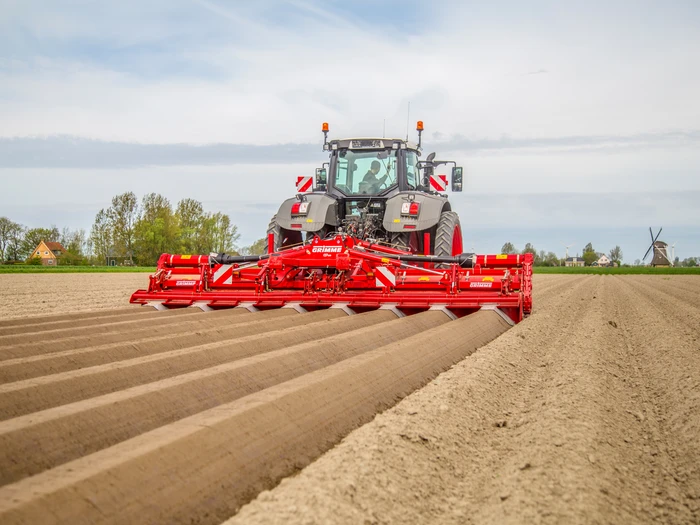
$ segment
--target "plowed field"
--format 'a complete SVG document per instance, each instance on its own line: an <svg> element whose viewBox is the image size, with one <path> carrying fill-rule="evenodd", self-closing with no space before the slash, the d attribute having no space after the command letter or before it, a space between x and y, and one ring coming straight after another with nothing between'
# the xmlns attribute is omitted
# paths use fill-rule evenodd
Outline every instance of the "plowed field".
<svg viewBox="0 0 700 525"><path fill-rule="evenodd" d="M496 313L488 310L454 321L438 310L400 319L389 309L352 316L339 309L304 314L291 309L252 313L240 309L205 313L192 309L164 312L124 305L131 291L146 284L144 274L0 275L0 523L220 523L338 523L610 523L627 522L700 523L700 279L692 276L535 276L535 312L513 329Z"/></svg>

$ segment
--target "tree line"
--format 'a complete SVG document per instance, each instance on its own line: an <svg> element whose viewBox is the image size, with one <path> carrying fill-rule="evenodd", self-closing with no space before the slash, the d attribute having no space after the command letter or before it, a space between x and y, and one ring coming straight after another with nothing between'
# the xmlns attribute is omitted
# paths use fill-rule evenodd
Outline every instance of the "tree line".
<svg viewBox="0 0 700 525"><path fill-rule="evenodd" d="M112 197L111 205L98 212L89 233L82 229L74 230L52 226L48 228L28 228L5 217L0 217L0 261L26 261L41 241L61 243L68 253L62 255L63 264L91 264L102 265L111 263L120 264L154 265L162 253L201 254L216 252L239 253L237 242L240 236L237 227L226 213L205 211L201 202L191 198L182 199L174 207L167 198L157 193L146 194L140 201L132 191ZM258 248L254 245L239 250L248 253Z"/></svg>
<svg viewBox="0 0 700 525"><path fill-rule="evenodd" d="M509 253L513 254L518 253L530 253L534 255L534 266L564 266L565 260L560 258L553 251L546 252L543 250L537 251L531 243L527 243L522 251L518 251L514 245L510 242L506 242L501 249L501 253ZM582 257L586 266L591 266L594 262L599 260L603 253L596 251L593 247L591 242L585 246ZM609 260L615 264L620 265L623 257L622 251L619 246L615 246L606 254Z"/></svg>
<svg viewBox="0 0 700 525"><path fill-rule="evenodd" d="M48 228L28 228L5 217L0 217L0 261L24 261L30 256L42 240L49 242L60 242L70 253L69 258L78 259L85 255L86 245L86 234L84 229L72 230L65 228L59 230L55 225Z"/></svg>
<svg viewBox="0 0 700 525"><path fill-rule="evenodd" d="M117 258L131 264L154 265L162 253L205 254L212 252L238 253L236 243L240 236L237 227L226 214L219 212L206 212L201 202L191 198L181 199L174 208L167 198L157 193L151 193L144 196L140 203L132 191L114 197L110 206L97 212L89 237L93 253L97 259Z"/></svg>
<svg viewBox="0 0 700 525"><path fill-rule="evenodd" d="M537 251L531 243L526 243L525 248L519 252L511 242L506 242L501 249L501 253L532 253L534 256L534 266L564 266L565 260L560 258L553 252ZM582 255L577 257L581 258L586 266L590 266L595 262L599 260L602 255L606 255L611 262L618 265L622 265L623 255L621 248L617 245L606 254L596 251L593 247L592 243L589 242L584 248ZM691 267L700 266L700 258L696 257L691 257L680 260L677 256L674 261L674 266L679 267ZM641 259L636 259L633 265L638 266L642 264Z"/></svg>

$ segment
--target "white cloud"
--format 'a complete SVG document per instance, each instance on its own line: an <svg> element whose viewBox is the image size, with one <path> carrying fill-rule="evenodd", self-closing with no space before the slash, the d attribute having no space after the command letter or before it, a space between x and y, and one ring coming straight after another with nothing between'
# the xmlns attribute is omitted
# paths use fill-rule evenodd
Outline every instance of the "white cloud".
<svg viewBox="0 0 700 525"><path fill-rule="evenodd" d="M450 5L449 10L438 10L423 33L400 38L352 18L349 22L323 4L295 2L298 9L289 24L269 23L265 17L278 3L267 4L267 9L243 9L212 0L183 4L132 4L133 12L146 11L130 18L120 10L114 20L80 17L72 24L70 17L50 18L32 14L34 34L68 37L73 33L94 39L99 30L118 47L163 41L179 59L206 66L218 72L212 79L176 75L152 79L96 61L77 61L68 57L25 58L26 67L0 70L2 136L65 133L112 140L131 140L153 143L182 142L291 142L316 140L319 123L328 120L338 135L378 134L386 117L389 134L405 135L406 103L412 102L412 121L422 117L429 131L478 137L498 137L505 133L523 137L564 135L633 133L691 129L700 121L700 73L688 64L700 63L700 37L683 31L665 31L661 24L640 35L635 24L582 26L574 9L568 18L543 11L541 21L521 21L503 14L501 25L478 24L487 15L474 12L474 8ZM186 33L187 42L196 41L188 50L171 43L186 31L182 18L187 12L194 18L196 38ZM207 24L227 27L235 39L207 38ZM601 16L621 17L598 6ZM549 74L525 75L544 67ZM156 7L161 10L174 16L155 16Z"/></svg>

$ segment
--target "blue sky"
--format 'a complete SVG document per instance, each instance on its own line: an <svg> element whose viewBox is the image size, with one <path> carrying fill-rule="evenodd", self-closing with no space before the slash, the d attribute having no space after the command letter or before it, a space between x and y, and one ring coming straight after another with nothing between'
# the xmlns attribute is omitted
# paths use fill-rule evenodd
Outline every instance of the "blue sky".
<svg viewBox="0 0 700 525"><path fill-rule="evenodd" d="M408 101L411 123L420 118L426 123L425 146L466 166L465 194L452 196L465 228L465 243L481 251L496 251L507 239L521 246L530 240L540 248L564 253L562 244L590 242L605 251L620 243L629 263L644 254L648 226L661 227L681 258L700 254L700 3L693 1L522 2L296 1L151 0L108 2L82 0L0 0L0 182L0 213L29 226L54 225L89 228L96 212L120 191L160 192L174 202L189 195L232 215L246 244L260 237L279 202L294 193L293 181L322 162L320 122L331 122L331 136L378 135L385 124L389 135L405 136Z"/></svg>

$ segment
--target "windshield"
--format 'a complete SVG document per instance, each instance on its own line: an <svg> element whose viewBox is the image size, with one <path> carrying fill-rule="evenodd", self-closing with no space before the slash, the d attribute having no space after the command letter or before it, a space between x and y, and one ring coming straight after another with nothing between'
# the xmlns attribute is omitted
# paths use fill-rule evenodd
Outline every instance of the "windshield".
<svg viewBox="0 0 700 525"><path fill-rule="evenodd" d="M357 151L348 149L339 151L336 164L335 187L347 195L375 195L380 193L397 182L397 173L396 150L370 150Z"/></svg>

